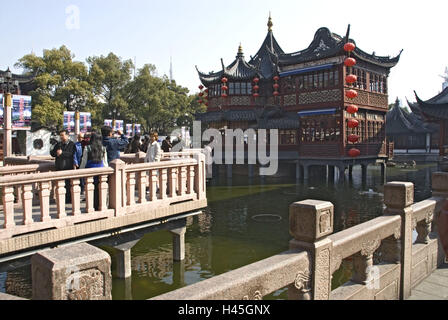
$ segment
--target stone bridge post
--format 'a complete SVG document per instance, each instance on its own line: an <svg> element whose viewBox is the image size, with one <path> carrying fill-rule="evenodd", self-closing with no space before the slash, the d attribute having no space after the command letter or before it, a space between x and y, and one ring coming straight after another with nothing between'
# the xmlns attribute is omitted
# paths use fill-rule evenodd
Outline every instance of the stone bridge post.
<svg viewBox="0 0 448 320"><path fill-rule="evenodd" d="M126 202L126 177L125 168L126 164L122 160L116 159L109 164L112 169L114 169L114 172L109 180L109 198L111 208L115 209L115 216L121 216L124 214L124 210Z"/></svg>
<svg viewBox="0 0 448 320"><path fill-rule="evenodd" d="M334 207L332 203L323 201L311 200L307 200L294 203L290 206L290 234L295 238L290 243L290 249L302 249L308 251L310 255L310 267L309 272L299 273L295 283L288 288L289 299L310 300L329 300L331 291L331 280L332 276L331 271L332 241L326 237L333 232L334 218Z"/></svg>
<svg viewBox="0 0 448 320"><path fill-rule="evenodd" d="M401 239L396 244L395 253L401 252L400 258L401 266L401 278L400 299L405 300L410 296L411 292L412 248L413 218L413 211L412 206L414 202L414 184L409 182L390 182L384 186L384 202L387 207L384 211L384 215L401 215Z"/></svg>

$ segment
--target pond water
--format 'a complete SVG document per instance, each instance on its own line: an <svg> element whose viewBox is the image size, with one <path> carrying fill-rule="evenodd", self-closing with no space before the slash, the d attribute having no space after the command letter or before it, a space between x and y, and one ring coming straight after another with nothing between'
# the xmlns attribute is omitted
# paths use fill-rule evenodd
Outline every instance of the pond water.
<svg viewBox="0 0 448 320"><path fill-rule="evenodd" d="M189 285L266 258L287 250L290 237L288 229L289 205L294 202L309 199L331 201L335 207L335 232L339 231L382 215L383 205L383 186L381 182L380 167L369 166L367 182L362 185L360 168L355 167L352 181L341 184L328 183L316 172L312 172L308 183L296 184L294 177L288 178L267 178L263 180L255 178L251 181L246 177L235 177L231 180L223 179L213 180L207 187L208 206L201 215L188 220L186 237L186 259L181 263L172 263L172 238L170 232L164 231L147 234L132 250L132 278L125 280L113 278L113 299L120 300L124 299L143 300ZM407 181L415 183L415 202L430 197L431 174L438 168L434 165L420 165L413 169L387 168L387 181ZM7 273L0 273L0 291L27 297L31 296L31 286L30 267L26 266ZM286 289L281 289L265 299L287 299ZM113 255L113 251L103 248ZM338 274L335 279L344 277Z"/></svg>

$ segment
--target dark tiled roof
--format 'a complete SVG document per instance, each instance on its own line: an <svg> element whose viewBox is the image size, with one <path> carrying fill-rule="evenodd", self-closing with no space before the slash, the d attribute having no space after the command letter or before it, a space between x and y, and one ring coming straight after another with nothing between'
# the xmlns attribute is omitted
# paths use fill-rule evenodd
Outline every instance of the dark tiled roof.
<svg viewBox="0 0 448 320"><path fill-rule="evenodd" d="M263 78L268 79L273 77L277 70L277 64L278 56L285 53L284 52L276 40L274 36L272 31L269 31L262 45L257 53L254 57L251 57L250 64L256 66L260 73Z"/></svg>
<svg viewBox="0 0 448 320"><path fill-rule="evenodd" d="M426 127L424 123L415 115L409 114L402 108L396 105L386 114L386 131L388 135L404 134L408 134L429 133L433 131Z"/></svg>
<svg viewBox="0 0 448 320"><path fill-rule="evenodd" d="M225 67L223 62L221 59L222 65L222 70L218 72L214 72L207 74L201 72L196 68L198 72L200 79L203 84L207 86L214 83L221 83L221 79L224 77L228 78L228 80L246 81L250 81L255 77L259 75L258 69L245 61L244 55L241 46L240 47L236 58L229 66Z"/></svg>
<svg viewBox="0 0 448 320"><path fill-rule="evenodd" d="M441 92L441 93L430 99L426 101L422 101L418 96L416 92L415 93L416 98L417 102L413 107L419 109L425 118L429 118L437 120L438 119L444 119L448 120L448 87Z"/></svg>
<svg viewBox="0 0 448 320"><path fill-rule="evenodd" d="M331 33L328 28L319 28L315 34L314 38L309 47L301 51L298 51L294 53L280 55L279 60L280 66L285 65L296 64L340 55L345 53L343 49L346 39L334 33ZM401 53L395 58L377 56L374 54L368 54L357 47L353 53L353 56L359 59L378 65L389 68L393 67L398 63ZM349 41L355 43L351 38Z"/></svg>

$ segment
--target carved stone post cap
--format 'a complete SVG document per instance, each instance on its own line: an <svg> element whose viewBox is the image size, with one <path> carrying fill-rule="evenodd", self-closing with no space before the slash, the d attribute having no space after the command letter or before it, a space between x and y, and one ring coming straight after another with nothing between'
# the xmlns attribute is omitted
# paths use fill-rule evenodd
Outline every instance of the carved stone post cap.
<svg viewBox="0 0 448 320"><path fill-rule="evenodd" d="M116 159L109 163L109 165L110 167L115 168L123 167L127 164L125 162L119 159Z"/></svg>
<svg viewBox="0 0 448 320"><path fill-rule="evenodd" d="M409 182L389 182L384 187L384 202L388 208L402 209L412 205L414 202L414 184Z"/></svg>
<svg viewBox="0 0 448 320"><path fill-rule="evenodd" d="M448 172L434 172L432 175L432 190L436 192L443 193L448 193Z"/></svg>
<svg viewBox="0 0 448 320"><path fill-rule="evenodd" d="M305 200L303 201L294 203L290 205L290 215L289 219L290 225L290 234L297 240L307 242L314 242L332 233L334 224L334 205L330 202L315 200Z"/></svg>
<svg viewBox="0 0 448 320"><path fill-rule="evenodd" d="M31 263L32 267L33 295L33 299L38 300L111 300L111 286L112 282L111 273L111 257L104 251L86 243L81 243L73 245L41 251L32 256Z"/></svg>

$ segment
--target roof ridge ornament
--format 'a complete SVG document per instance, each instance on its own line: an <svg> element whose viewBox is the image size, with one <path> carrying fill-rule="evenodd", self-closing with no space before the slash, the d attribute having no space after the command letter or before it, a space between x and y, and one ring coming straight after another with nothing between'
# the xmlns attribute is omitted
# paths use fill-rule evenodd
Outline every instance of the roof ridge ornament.
<svg viewBox="0 0 448 320"><path fill-rule="evenodd" d="M267 26L268 26L268 31L271 32L272 32L273 23L272 20L271 16L271 12L269 12L269 18Z"/></svg>

